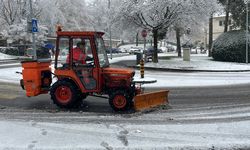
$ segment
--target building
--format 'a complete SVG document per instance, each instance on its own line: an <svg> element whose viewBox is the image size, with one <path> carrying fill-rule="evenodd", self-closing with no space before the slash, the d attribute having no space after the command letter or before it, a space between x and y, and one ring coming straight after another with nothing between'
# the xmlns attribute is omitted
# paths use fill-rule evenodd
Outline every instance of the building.
<svg viewBox="0 0 250 150"><path fill-rule="evenodd" d="M225 20L225 16L214 16L213 19L213 40L217 39L219 36L220 35L224 32L224 26ZM231 16L229 16L228 27L228 31L233 30L232 24L232 20Z"/></svg>

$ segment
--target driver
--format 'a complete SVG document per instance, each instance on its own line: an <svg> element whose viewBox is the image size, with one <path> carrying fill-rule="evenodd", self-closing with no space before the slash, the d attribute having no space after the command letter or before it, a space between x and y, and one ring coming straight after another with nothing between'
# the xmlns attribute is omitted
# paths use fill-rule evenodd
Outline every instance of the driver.
<svg viewBox="0 0 250 150"><path fill-rule="evenodd" d="M86 64L86 63L85 59L87 58L87 54L85 52L85 42L83 41L79 42L78 42L76 47L75 48L74 47L72 51L73 53L73 62L76 62L82 64ZM68 54L66 62L69 63L69 56Z"/></svg>

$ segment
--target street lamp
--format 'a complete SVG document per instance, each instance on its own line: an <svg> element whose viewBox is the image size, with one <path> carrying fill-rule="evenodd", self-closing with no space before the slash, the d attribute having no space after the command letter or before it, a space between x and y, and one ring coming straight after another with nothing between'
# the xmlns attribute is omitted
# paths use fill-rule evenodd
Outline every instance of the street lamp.
<svg viewBox="0 0 250 150"><path fill-rule="evenodd" d="M246 5L246 63L248 63L248 0L244 0L244 2Z"/></svg>

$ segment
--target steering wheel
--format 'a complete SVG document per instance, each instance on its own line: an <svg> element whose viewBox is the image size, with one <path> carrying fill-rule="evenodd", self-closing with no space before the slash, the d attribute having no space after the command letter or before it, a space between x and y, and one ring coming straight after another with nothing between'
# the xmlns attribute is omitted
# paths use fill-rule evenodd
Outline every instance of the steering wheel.
<svg viewBox="0 0 250 150"><path fill-rule="evenodd" d="M85 60L86 61L93 61L94 60L93 57L87 56Z"/></svg>

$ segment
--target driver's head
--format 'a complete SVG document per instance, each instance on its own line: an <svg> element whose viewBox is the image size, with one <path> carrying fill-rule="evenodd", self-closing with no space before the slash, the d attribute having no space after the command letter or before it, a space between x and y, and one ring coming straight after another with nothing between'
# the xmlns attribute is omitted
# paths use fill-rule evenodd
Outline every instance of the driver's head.
<svg viewBox="0 0 250 150"><path fill-rule="evenodd" d="M84 48L85 44L85 42L83 41L81 41L77 43L77 47L81 48L82 50Z"/></svg>

